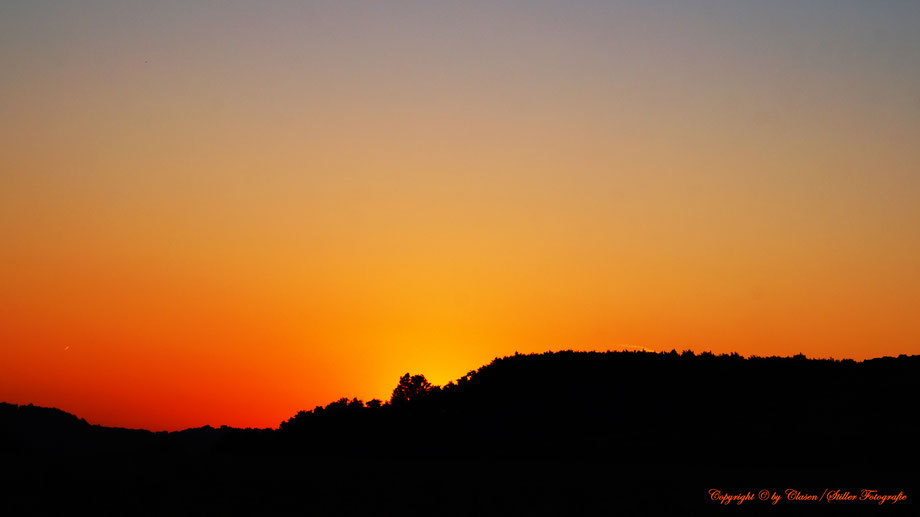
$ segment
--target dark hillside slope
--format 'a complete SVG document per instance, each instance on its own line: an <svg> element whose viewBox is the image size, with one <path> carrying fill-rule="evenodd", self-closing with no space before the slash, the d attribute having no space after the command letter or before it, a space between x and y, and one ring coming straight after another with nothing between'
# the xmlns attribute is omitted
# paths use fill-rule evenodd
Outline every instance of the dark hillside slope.
<svg viewBox="0 0 920 517"><path fill-rule="evenodd" d="M920 356L903 356L862 362L685 354L559 352L501 358L444 387L429 386L422 376L404 376L390 402L345 399L295 415L276 430L203 428L167 433L99 427L56 409L0 404L0 515L57 515L79 509L110 515L376 515L777 515L915 515L920 414L915 394L920 393ZM896 505L783 503L724 506L710 500L712 487L728 492L795 489L820 493L825 489L904 491L911 499Z"/></svg>
<svg viewBox="0 0 920 517"><path fill-rule="evenodd" d="M778 358L756 358L668 353L598 353L562 352L501 358L452 384L432 391L409 404L372 409L356 405L301 413L282 425L282 435L293 435L299 443L363 442L355 453L522 458L599 458L622 461L753 465L861 462L894 466L916 457L920 418L915 394L920 393L920 357L883 358L864 362ZM881 443L901 443L899 455L840 454L840 450Z"/></svg>

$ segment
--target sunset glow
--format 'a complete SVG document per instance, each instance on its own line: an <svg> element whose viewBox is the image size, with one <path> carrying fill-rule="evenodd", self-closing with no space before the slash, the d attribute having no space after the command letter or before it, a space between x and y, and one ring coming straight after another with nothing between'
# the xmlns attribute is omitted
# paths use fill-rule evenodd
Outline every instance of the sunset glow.
<svg viewBox="0 0 920 517"><path fill-rule="evenodd" d="M551 350L686 350L861 359L920 351L920 2L607 2L579 0L564 2L262 2L80 2L3 2L0 12L0 401L54 406L105 425L171 430L204 425L274 427L294 413L344 397L387 399L402 373L421 373L441 385L500 356Z"/></svg>

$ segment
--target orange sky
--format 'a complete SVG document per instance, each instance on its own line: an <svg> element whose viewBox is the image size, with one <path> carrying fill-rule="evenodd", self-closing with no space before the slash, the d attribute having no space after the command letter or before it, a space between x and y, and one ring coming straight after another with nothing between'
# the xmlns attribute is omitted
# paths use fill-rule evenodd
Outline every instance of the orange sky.
<svg viewBox="0 0 920 517"><path fill-rule="evenodd" d="M561 3L386 3L197 3L0 5L0 400L60 407L96 423L154 429L217 425L273 427L299 410L347 396L387 398L401 374L411 370L441 385L501 355L561 349L602 350L629 347L864 359L920 351L920 96L920 9L914 1L869 7L855 2L776 2L754 7L722 2L584 2Z"/></svg>

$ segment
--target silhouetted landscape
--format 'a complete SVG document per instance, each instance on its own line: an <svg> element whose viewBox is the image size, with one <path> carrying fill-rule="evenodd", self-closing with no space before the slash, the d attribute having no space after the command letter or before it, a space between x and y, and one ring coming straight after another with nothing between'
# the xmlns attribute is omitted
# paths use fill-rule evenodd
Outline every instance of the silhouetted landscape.
<svg viewBox="0 0 920 517"><path fill-rule="evenodd" d="M520 515L744 515L756 514L835 515L913 514L920 429L916 395L920 392L920 355L862 361L791 358L682 353L564 352L503 357L444 386L432 386L421 373L402 376L388 401L347 398L295 414L276 429L196 428L172 433L101 427L57 409L0 403L0 452L3 458L3 515L55 514L84 509L103 514L286 515L331 514ZM896 504L804 502L721 504L710 497L710 488L728 493L790 489L809 491L875 489L882 493L902 491L909 498Z"/></svg>

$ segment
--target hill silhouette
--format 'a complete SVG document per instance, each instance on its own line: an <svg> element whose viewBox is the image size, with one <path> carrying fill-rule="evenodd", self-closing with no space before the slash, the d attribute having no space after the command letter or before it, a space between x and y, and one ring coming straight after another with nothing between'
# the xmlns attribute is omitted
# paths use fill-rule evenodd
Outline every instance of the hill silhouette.
<svg viewBox="0 0 920 517"><path fill-rule="evenodd" d="M810 515L862 515L867 511L909 515L912 511L920 430L916 396L920 391L920 355L857 361L814 360L801 357L743 358L736 354L566 351L499 358L445 386L433 386L420 374L402 376L389 401L344 399L294 415L274 429L201 428L169 433L99 427L57 409L0 404L0 451L7 460L3 481L11 495L2 499L14 513L52 513L90 503L97 513L165 514L403 513L444 514L604 514L645 515L797 512ZM910 498L895 505L847 504L801 506L808 503L721 505L710 498L709 489L740 493L753 489L818 491L828 489L903 491Z"/></svg>

